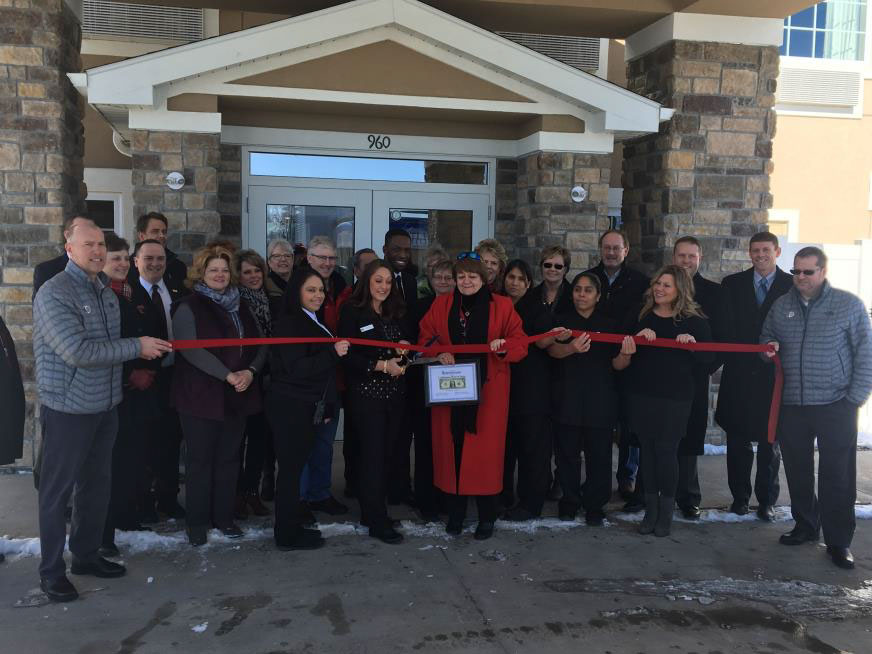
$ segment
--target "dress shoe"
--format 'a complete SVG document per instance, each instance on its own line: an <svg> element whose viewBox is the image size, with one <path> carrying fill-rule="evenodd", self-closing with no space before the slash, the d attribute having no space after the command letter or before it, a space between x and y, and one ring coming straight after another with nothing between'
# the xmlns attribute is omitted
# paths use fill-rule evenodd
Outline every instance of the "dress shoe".
<svg viewBox="0 0 872 654"><path fill-rule="evenodd" d="M107 560L100 556L87 561L78 560L74 555L71 565L71 573L78 575L87 575L102 578L115 578L123 576L126 572L126 568L123 565Z"/></svg>
<svg viewBox="0 0 872 654"><path fill-rule="evenodd" d="M796 527L792 531L783 534L779 537L779 543L784 545L793 546L800 545L809 542L816 542L820 539L817 533L806 531L800 528Z"/></svg>
<svg viewBox="0 0 872 654"><path fill-rule="evenodd" d="M687 505L680 507L680 509L683 517L688 520L699 520L701 515L701 511L699 507L695 505Z"/></svg>
<svg viewBox="0 0 872 654"><path fill-rule="evenodd" d="M631 499L635 490L635 481L624 481L620 482L619 481L618 490L620 497L626 501Z"/></svg>
<svg viewBox="0 0 872 654"><path fill-rule="evenodd" d="M460 536L463 530L463 522L461 519L460 521L449 519L446 525L445 530L447 534L454 536Z"/></svg>
<svg viewBox="0 0 872 654"><path fill-rule="evenodd" d="M207 540L207 528L205 527L188 526L186 530L190 545L196 547L206 544Z"/></svg>
<svg viewBox="0 0 872 654"><path fill-rule="evenodd" d="M317 511L326 513L330 515L342 515L347 514L349 510L347 506L341 503L331 495L322 500L314 501L308 501L307 504L311 511Z"/></svg>
<svg viewBox="0 0 872 654"><path fill-rule="evenodd" d="M40 588L52 602L67 602L75 600L79 597L77 590L65 575L54 579L41 578L40 583Z"/></svg>
<svg viewBox="0 0 872 654"><path fill-rule="evenodd" d="M474 535L474 540L486 540L492 537L494 532L494 522L479 522L475 530Z"/></svg>
<svg viewBox="0 0 872 654"><path fill-rule="evenodd" d="M110 543L102 545L98 550L98 554L102 557L113 558L120 556L120 552L117 547L114 543Z"/></svg>
<svg viewBox="0 0 872 654"><path fill-rule="evenodd" d="M174 499L164 502L158 502L156 508L158 512L165 514L168 518L177 519L181 519L185 518L186 513L183 507Z"/></svg>
<svg viewBox="0 0 872 654"><path fill-rule="evenodd" d="M323 547L326 543L325 539L321 536L321 532L317 530L303 529L299 535L286 543L277 543L277 548L282 551L303 550L313 550Z"/></svg>
<svg viewBox="0 0 872 654"><path fill-rule="evenodd" d="M523 506L519 505L509 509L503 514L502 519L511 522L524 522L539 518L540 516L533 513Z"/></svg>
<svg viewBox="0 0 872 654"><path fill-rule="evenodd" d="M403 542L403 535L391 527L387 526L379 529L370 528L369 533L370 536L378 539L387 544L395 545Z"/></svg>
<svg viewBox="0 0 872 654"><path fill-rule="evenodd" d="M218 528L224 536L231 539L236 539L241 538L245 535L243 531L238 525L231 523L232 524L223 527L219 526Z"/></svg>
<svg viewBox="0 0 872 654"><path fill-rule="evenodd" d="M760 505L757 510L757 515L759 519L768 522L774 522L775 518L775 514L774 507L770 505Z"/></svg>
<svg viewBox="0 0 872 654"><path fill-rule="evenodd" d="M121 525L116 525L116 529L127 532L149 532L153 531L153 529L142 524L138 523L131 523L127 524Z"/></svg>
<svg viewBox="0 0 872 654"><path fill-rule="evenodd" d="M741 500L735 500L731 505L730 512L740 516L745 515L749 513L749 505L747 501Z"/></svg>
<svg viewBox="0 0 872 654"><path fill-rule="evenodd" d="M555 478L552 483L550 488L547 494L547 499L551 501L558 501L563 497L563 493L562 488L556 478Z"/></svg>
<svg viewBox="0 0 872 654"><path fill-rule="evenodd" d="M247 504L243 495L237 495L234 502L234 518L238 520L244 520L248 518L248 509Z"/></svg>
<svg viewBox="0 0 872 654"><path fill-rule="evenodd" d="M249 493L244 496L245 502L253 514L259 517L263 517L271 515L272 511L263 504L257 493Z"/></svg>
<svg viewBox="0 0 872 654"><path fill-rule="evenodd" d="M827 551L833 562L836 566L845 569L855 569L854 558L849 548L843 547L827 546Z"/></svg>
<svg viewBox="0 0 872 654"><path fill-rule="evenodd" d="M626 513L637 513L644 510L646 506L643 500L640 498L633 497L626 502L623 506L621 510Z"/></svg>
<svg viewBox="0 0 872 654"><path fill-rule="evenodd" d="M589 526L603 526L605 521L605 513L601 511L588 511L585 515L585 523Z"/></svg>
<svg viewBox="0 0 872 654"><path fill-rule="evenodd" d="M275 477L273 473L265 472L262 479L260 495L261 499L268 502L272 502L275 497Z"/></svg>

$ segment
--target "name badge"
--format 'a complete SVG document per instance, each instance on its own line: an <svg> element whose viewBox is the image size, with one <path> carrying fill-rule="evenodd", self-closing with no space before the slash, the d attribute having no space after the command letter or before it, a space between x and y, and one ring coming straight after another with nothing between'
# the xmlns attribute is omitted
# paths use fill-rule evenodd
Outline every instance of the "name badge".
<svg viewBox="0 0 872 654"><path fill-rule="evenodd" d="M374 325L373 324L369 324L360 328L360 332L364 333L370 331L374 329Z"/></svg>

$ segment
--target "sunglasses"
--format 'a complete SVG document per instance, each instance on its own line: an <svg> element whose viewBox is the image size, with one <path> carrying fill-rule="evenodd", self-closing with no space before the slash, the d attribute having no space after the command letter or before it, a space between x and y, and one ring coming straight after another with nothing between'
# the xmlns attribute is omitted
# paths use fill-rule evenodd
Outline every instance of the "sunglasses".
<svg viewBox="0 0 872 654"><path fill-rule="evenodd" d="M550 269L554 268L556 270L561 270L565 267L564 264L545 262L543 264L542 262L542 267L546 269Z"/></svg>
<svg viewBox="0 0 872 654"><path fill-rule="evenodd" d="M473 251L467 252L462 252L457 255L457 260L470 259L478 261L481 261L481 257L478 253Z"/></svg>
<svg viewBox="0 0 872 654"><path fill-rule="evenodd" d="M806 276L812 276L818 271L817 267L816 269L790 269L790 273L795 276L805 275Z"/></svg>

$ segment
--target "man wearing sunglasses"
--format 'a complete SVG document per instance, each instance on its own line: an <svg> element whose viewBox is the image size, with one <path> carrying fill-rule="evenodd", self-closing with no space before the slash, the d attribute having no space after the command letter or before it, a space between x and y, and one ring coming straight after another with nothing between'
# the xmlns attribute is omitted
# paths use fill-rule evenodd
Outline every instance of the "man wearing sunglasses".
<svg viewBox="0 0 872 654"><path fill-rule="evenodd" d="M804 247L795 254L793 270L793 288L774 303L765 320L760 337L760 343L771 343L780 356L784 372L784 385L777 437L781 449L790 495L795 528L780 537L780 544L795 545L817 541L822 527L828 555L839 568L852 569L855 563L850 548L855 528L857 413L872 391L872 328L868 312L859 298L845 291L833 288L826 279L827 257L818 247ZM814 454L815 438L818 446L818 497L815 493ZM764 355L771 360L775 352Z"/></svg>

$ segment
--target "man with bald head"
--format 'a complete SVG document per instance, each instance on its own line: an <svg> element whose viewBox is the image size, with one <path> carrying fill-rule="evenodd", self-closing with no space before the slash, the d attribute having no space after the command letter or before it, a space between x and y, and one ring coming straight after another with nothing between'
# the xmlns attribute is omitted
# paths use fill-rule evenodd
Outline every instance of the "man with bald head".
<svg viewBox="0 0 872 654"><path fill-rule="evenodd" d="M120 306L105 274L106 247L103 233L95 224L76 224L64 246L69 260L64 270L42 284L33 301L33 343L43 440L39 497L39 515L41 548L40 587L52 601L72 601L79 595L67 577L63 555L66 536L64 510L71 495L74 503L69 540L73 574L115 578L125 573L125 567L102 558L98 552L106 519L111 479L111 457L118 426L116 408L122 397L122 363L137 358L152 360L172 350L170 342L152 337L120 338Z"/></svg>
<svg viewBox="0 0 872 654"><path fill-rule="evenodd" d="M33 298L35 298L37 292L42 284L64 270L69 260L66 251L53 259L42 262L35 267L33 280ZM69 240L75 228L81 225L94 225L92 220L80 214L75 214L64 221L62 232L65 244Z"/></svg>

